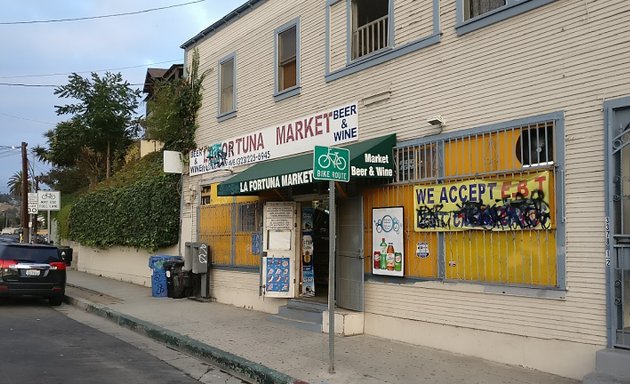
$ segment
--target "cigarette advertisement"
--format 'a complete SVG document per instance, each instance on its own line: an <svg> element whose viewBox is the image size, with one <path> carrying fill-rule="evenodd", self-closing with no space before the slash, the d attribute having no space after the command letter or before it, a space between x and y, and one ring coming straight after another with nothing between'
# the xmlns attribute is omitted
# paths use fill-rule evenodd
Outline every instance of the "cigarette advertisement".
<svg viewBox="0 0 630 384"><path fill-rule="evenodd" d="M372 274L377 275L396 276L400 277L404 276L404 234L403 207L391 207L387 208L373 208L372 213L373 224L372 233Z"/></svg>

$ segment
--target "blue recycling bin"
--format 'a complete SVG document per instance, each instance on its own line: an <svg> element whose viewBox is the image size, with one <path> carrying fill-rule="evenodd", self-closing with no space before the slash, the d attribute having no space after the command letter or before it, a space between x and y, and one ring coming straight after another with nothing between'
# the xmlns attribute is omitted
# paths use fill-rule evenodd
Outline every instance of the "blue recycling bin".
<svg viewBox="0 0 630 384"><path fill-rule="evenodd" d="M164 267L165 262L175 261L179 261L183 262L183 258L178 256L162 255L153 255L155 256L150 256L148 265L152 270L152 276L151 280L152 294L153 297L168 297L167 284L167 279Z"/></svg>

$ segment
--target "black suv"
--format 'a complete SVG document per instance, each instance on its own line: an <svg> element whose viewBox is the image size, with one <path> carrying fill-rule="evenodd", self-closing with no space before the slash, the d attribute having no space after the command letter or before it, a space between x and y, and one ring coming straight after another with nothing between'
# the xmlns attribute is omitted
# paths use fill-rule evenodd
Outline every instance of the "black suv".
<svg viewBox="0 0 630 384"><path fill-rule="evenodd" d="M0 297L19 296L32 296L48 298L51 305L56 306L60 305L64 299L66 280L66 265L57 247L44 245L0 243Z"/></svg>

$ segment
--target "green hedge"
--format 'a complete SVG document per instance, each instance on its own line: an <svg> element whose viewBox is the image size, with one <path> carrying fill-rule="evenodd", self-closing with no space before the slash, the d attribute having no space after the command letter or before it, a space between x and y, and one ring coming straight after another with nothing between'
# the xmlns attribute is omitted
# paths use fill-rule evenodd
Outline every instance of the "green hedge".
<svg viewBox="0 0 630 384"><path fill-rule="evenodd" d="M147 175L132 183L102 188L84 195L75 201L69 214L69 237L83 245L104 248L117 245L153 250L177 244L179 233L180 200L178 190L180 176L172 174L161 174L159 175Z"/></svg>

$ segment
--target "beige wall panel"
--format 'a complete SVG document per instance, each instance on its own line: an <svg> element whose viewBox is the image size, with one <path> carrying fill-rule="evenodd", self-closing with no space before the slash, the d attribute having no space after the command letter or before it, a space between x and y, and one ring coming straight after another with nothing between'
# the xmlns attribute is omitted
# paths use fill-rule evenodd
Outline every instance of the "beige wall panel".
<svg viewBox="0 0 630 384"><path fill-rule="evenodd" d="M340 1L330 7L330 64L329 72L332 72L344 68L346 64L347 56L346 48L347 46L347 29L346 25L347 15L347 8L346 1Z"/></svg>
<svg viewBox="0 0 630 384"><path fill-rule="evenodd" d="M253 273L212 269L210 277L210 296L215 299L220 303L232 305L243 308L270 313L277 313L279 307L286 304L286 300L280 299L264 299L258 294L259 274Z"/></svg>
<svg viewBox="0 0 630 384"><path fill-rule="evenodd" d="M492 295L450 290L446 291L423 289L419 287L395 286L374 283L366 285L365 304L367 312L382 315L484 330L546 339L551 338L596 344L602 344L605 337L605 312L598 306L584 308L582 303L572 303L569 293L566 300L541 300L536 298L501 295Z"/></svg>
<svg viewBox="0 0 630 384"><path fill-rule="evenodd" d="M360 139L365 139L396 131L399 141L422 137L432 131L425 118L440 113L446 120L445 133L547 113L560 111L565 113L566 163L565 185L566 205L566 277L568 290L563 300L488 294L475 289L475 283L453 292L446 284L436 284L431 290L419 285L404 286L367 283L366 312L425 323L442 323L464 328L573 343L581 343L594 350L606 344L605 314L604 235L604 118L601 108L604 100L627 95L630 84L626 63L630 62L630 26L627 22L627 0L608 0L591 3L559 1L460 37L455 34L455 1L441 1L441 29L443 33L440 43L329 83L325 83L325 3L301 1L288 7L285 2L269 1L198 44L204 66L209 72L205 82L203 108L199 115L198 145L205 145L246 132L261 129L343 103L359 101ZM273 100L273 29L299 16L302 24L301 95L278 102ZM218 60L232 52L237 52L237 117L220 123L216 120ZM345 66L346 48L345 1L331 6L331 71ZM412 1L396 1L396 38L418 34L414 23L405 20L404 7L415 7ZM234 279L218 277L214 284L219 296L228 302ZM258 284L257 277L240 283L251 297ZM367 330L376 334L376 325ZM192 182L197 184L201 177L194 177Z"/></svg>
<svg viewBox="0 0 630 384"><path fill-rule="evenodd" d="M428 37L433 34L433 0L396 0L394 12L395 28L394 37L395 35L395 46L399 46L413 42L419 39Z"/></svg>
<svg viewBox="0 0 630 384"><path fill-rule="evenodd" d="M516 335L462 328L457 328L431 323L365 313L365 327L366 333L414 344L420 344L439 349L446 350L509 364L527 367L581 380L584 375L594 370L595 362L595 353L600 347L593 345L570 342L559 340L530 338Z"/></svg>

